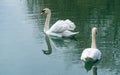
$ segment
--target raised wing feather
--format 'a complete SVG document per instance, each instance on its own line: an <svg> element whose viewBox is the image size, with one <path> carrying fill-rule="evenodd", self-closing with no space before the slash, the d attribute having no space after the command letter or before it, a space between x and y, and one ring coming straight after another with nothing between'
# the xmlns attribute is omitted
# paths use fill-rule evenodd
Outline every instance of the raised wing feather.
<svg viewBox="0 0 120 75"><path fill-rule="evenodd" d="M75 27L74 23L67 19L68 20L63 21L65 20L58 20L49 30L50 32L59 33L64 32L66 30L74 30L76 26Z"/></svg>

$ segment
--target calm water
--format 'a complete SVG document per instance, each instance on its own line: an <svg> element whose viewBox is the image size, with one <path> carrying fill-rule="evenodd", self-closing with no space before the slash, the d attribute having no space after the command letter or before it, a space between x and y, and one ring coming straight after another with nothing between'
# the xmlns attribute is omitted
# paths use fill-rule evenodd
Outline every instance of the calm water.
<svg viewBox="0 0 120 75"><path fill-rule="evenodd" d="M88 73L84 67L84 65L80 59L81 53L84 48L90 47L91 41L91 28L95 26L98 28L97 41L97 45L103 54L102 56L102 60L100 62L97 66L98 67L97 71L98 75L120 75L120 21L120 0L0 0L0 75L93 75L92 71L91 69ZM75 31L79 31L80 33L73 38L69 39L51 39L44 35L43 30L45 20L46 16L42 16L41 17L40 12L44 7L48 7L52 10L52 14L51 25L60 19L69 19L73 21L76 25L77 27Z"/></svg>

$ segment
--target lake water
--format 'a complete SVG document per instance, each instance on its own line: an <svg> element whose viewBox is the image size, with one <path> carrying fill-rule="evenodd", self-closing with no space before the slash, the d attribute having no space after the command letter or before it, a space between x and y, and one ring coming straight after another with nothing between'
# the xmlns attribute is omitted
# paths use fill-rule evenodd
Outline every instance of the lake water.
<svg viewBox="0 0 120 75"><path fill-rule="evenodd" d="M98 65L97 66L97 74L100 75L120 75L120 20L120 0L0 0L0 75L93 75L93 74L92 70L91 70L87 72L82 61L80 59L81 54L84 48L86 48L90 47L91 43L91 28L95 26L96 27L98 28L97 39L97 47L101 50L102 54L102 59ZM53 38L53 39L49 38L44 34L43 29L46 16L44 15L40 15L40 11L45 8L46 7L50 8L52 12L52 16L50 25L51 25L60 19L69 19L73 21L76 25L76 27L75 31L79 31L80 33L73 38L67 39L57 39ZM46 52L42 51L44 50L48 52Z"/></svg>

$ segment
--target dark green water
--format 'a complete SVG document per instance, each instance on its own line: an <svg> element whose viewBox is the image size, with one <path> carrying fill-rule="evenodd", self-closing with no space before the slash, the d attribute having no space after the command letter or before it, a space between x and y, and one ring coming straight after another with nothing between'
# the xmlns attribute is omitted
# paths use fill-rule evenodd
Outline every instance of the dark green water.
<svg viewBox="0 0 120 75"><path fill-rule="evenodd" d="M120 0L1 0L0 3L0 75L93 75L92 71L91 69L88 73L86 70L81 60L80 59L81 53L84 48L90 47L91 41L91 28L95 26L98 28L97 39L97 47L101 50L102 54L102 59L98 65L97 66L97 74L100 75L120 75L120 21ZM60 19L69 19L73 21L76 25L76 27L77 27L75 31L79 31L80 33L73 38L71 39L50 39L44 35L43 30L45 20L46 16L42 16L41 17L40 12L43 8L47 7L51 9L52 13L51 25ZM48 51L43 53L43 50L47 50Z"/></svg>

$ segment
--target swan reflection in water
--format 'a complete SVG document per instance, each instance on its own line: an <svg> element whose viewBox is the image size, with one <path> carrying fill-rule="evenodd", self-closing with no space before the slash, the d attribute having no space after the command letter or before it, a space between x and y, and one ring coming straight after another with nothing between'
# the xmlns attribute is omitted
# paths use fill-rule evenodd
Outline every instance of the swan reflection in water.
<svg viewBox="0 0 120 75"><path fill-rule="evenodd" d="M45 39L47 46L48 49L46 50L42 50L42 52L46 55L50 55L52 52L52 48L59 51L64 51L72 48L75 46L73 45L76 41L76 38L74 36L69 38L63 38L53 37L46 35L45 34Z"/></svg>
<svg viewBox="0 0 120 75"><path fill-rule="evenodd" d="M97 67L95 66L93 66L93 75L97 75Z"/></svg>
<svg viewBox="0 0 120 75"><path fill-rule="evenodd" d="M96 63L97 65L99 61L95 62L85 62L84 64L84 68L85 68L87 72L91 70L92 70L93 75L97 75L97 68Z"/></svg>
<svg viewBox="0 0 120 75"><path fill-rule="evenodd" d="M52 47L51 46L49 37L46 35L45 34L45 39L48 49L49 50L42 50L44 54L49 55L52 53Z"/></svg>

